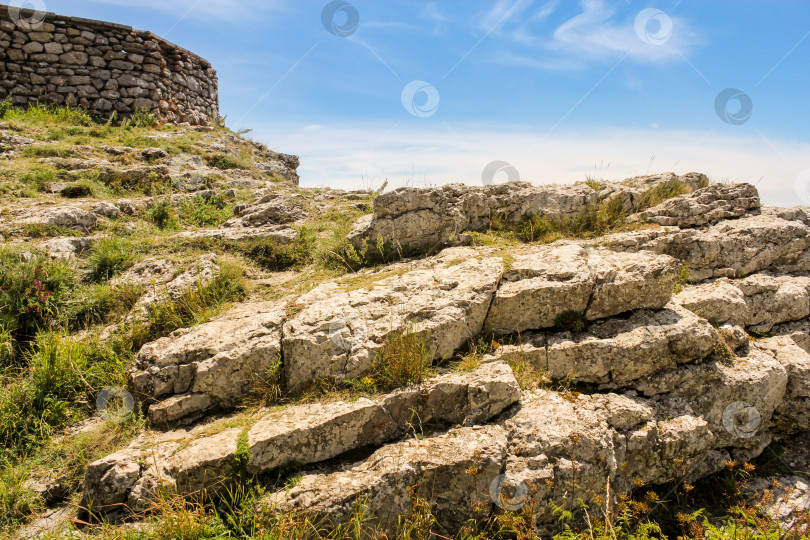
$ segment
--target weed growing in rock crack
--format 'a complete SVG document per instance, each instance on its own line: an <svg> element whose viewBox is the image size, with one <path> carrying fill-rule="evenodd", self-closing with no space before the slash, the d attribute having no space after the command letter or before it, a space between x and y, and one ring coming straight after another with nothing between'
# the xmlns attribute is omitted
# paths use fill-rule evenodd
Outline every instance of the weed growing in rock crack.
<svg viewBox="0 0 810 540"><path fill-rule="evenodd" d="M393 332L387 335L381 348L374 360L372 378L376 381L381 390L395 389L412 384L420 383L429 375L432 356L428 346L427 336L421 332L414 332L412 328Z"/></svg>
<svg viewBox="0 0 810 540"><path fill-rule="evenodd" d="M314 260L317 239L315 235L310 229L302 227L296 239L289 243L283 243L275 239L267 237L252 238L236 243L227 243L235 250L254 262L263 269L271 271L280 271L292 268L300 268L310 263Z"/></svg>
<svg viewBox="0 0 810 540"><path fill-rule="evenodd" d="M204 157L204 160L208 166L222 170L241 169L248 169L249 165L240 160L238 160L230 156L219 154L209 155Z"/></svg>
<svg viewBox="0 0 810 540"><path fill-rule="evenodd" d="M676 282L674 292L676 295L680 293L684 290L684 287L688 284L690 275L689 270L689 264L684 264L680 269Z"/></svg>
<svg viewBox="0 0 810 540"><path fill-rule="evenodd" d="M713 348L713 354L718 360L721 363L728 366L733 366L736 362L737 357L734 351L729 344L734 339L729 330L722 328L718 330L718 338Z"/></svg>
<svg viewBox="0 0 810 540"><path fill-rule="evenodd" d="M585 331L587 322L583 314L576 311L568 311L555 318L555 328L560 331L564 331L580 333Z"/></svg>
<svg viewBox="0 0 810 540"><path fill-rule="evenodd" d="M163 294L161 299L153 305L148 307L143 318L137 318L131 324L125 325L116 337L117 342L116 346L117 350L135 352L145 344L167 335L180 328L195 326L208 320L219 312L223 305L228 302L236 302L244 299L246 294L246 284L243 267L228 260L219 262L220 271L209 284L198 283L179 297L172 300Z"/></svg>

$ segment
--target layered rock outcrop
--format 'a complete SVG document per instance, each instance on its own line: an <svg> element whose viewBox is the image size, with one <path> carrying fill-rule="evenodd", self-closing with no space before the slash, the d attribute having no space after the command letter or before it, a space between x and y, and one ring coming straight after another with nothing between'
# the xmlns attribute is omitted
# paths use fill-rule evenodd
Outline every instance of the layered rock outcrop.
<svg viewBox="0 0 810 540"><path fill-rule="evenodd" d="M290 404L183 430L148 433L127 448L90 465L85 480L85 506L109 514L147 511L160 485L185 496L203 491L215 493L247 474L259 477L297 461L304 474L291 486L272 485L260 506L270 512L311 516L319 524L345 525L361 505L368 522L391 534L412 513L415 501L426 501L444 534L451 538L469 520L531 506L541 533L552 534L560 507L582 517L611 510L637 486L696 480L723 469L725 462L756 459L772 442L798 440L810 431L810 219L804 209L761 209L756 191L746 185L699 186L694 191L640 211L630 219L636 229L597 239L499 247L450 247L431 257L393 264L324 283L291 300L242 304L215 320L144 346L129 377L154 426L162 427L233 409L272 372L292 395L318 380L361 382L403 337L416 340L417 361L439 366L440 375L421 384L357 400ZM436 190L394 192L376 206L372 227L432 218L472 202L507 197L530 187L517 185L487 191L449 187ZM619 185L584 186L592 192L622 198L630 211L648 190L671 176ZM807 504L805 475L781 478L804 491L779 494L792 510L778 517L786 522ZM592 202L576 189L548 188L533 201L577 200L586 207ZM449 221L424 230L422 247L454 242L442 236ZM277 216L270 199L239 215ZM516 216L542 207L520 206L514 198ZM477 343L492 344L486 354L477 354Z"/></svg>

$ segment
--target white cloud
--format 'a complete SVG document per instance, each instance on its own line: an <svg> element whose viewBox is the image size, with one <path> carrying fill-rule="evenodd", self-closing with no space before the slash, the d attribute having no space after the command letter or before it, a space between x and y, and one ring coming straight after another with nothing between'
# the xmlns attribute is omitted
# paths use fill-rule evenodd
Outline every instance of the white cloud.
<svg viewBox="0 0 810 540"><path fill-rule="evenodd" d="M581 69L596 61L607 61L627 56L638 61L655 62L679 59L701 43L701 39L687 20L668 14L663 14L672 24L672 31L663 44L653 44L646 42L636 33L634 12L629 18L625 15L619 16L617 9L609 5L603 0L581 0L580 5L581 12L570 18L552 25L551 18L557 12L558 4L556 0L537 5L531 0L498 0L493 8L483 16L478 27L479 31L495 28L500 37L518 46L516 50L496 53L493 59L499 62L545 69Z"/></svg>
<svg viewBox="0 0 810 540"><path fill-rule="evenodd" d="M775 205L810 204L810 200L800 200L795 187L800 173L810 168L810 145L774 139L766 142L759 136L727 136L716 132L670 131L659 129L596 129L552 136L540 143L543 134L529 131L498 131L460 126L437 126L421 129L377 125L354 128L322 125L316 130L286 125L258 126L252 135L278 151L300 154L302 185L309 187L332 187L350 189L379 187L386 179L391 187L406 185L436 185L454 182L480 185L482 170L489 163L498 159L512 164L520 171L524 180L536 183L569 183L583 180L588 175L614 180L657 172L703 172L716 181L751 182L757 186L765 203Z"/></svg>

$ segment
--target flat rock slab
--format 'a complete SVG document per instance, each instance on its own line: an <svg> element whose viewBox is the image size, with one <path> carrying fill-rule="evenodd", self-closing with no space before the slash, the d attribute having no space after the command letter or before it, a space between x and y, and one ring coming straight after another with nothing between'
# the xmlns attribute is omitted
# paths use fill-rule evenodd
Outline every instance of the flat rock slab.
<svg viewBox="0 0 810 540"><path fill-rule="evenodd" d="M298 298L291 308L298 311L283 325L283 350L285 378L288 388L295 389L320 377L353 378L363 376L371 371L374 360L389 336L415 333L423 343L426 360L446 358L481 332L494 293L500 281L504 264L502 258L489 256L471 248L450 248L434 257L413 263L388 266L383 272L361 274L351 279L321 285Z"/></svg>
<svg viewBox="0 0 810 540"><path fill-rule="evenodd" d="M733 280L722 278L710 283L690 287L674 297L673 301L685 307L700 316L717 324L725 323L744 326L755 332L768 332L777 324L804 319L810 315L810 277L798 276L774 276L762 274L754 274L743 279Z"/></svg>
<svg viewBox="0 0 810 540"><path fill-rule="evenodd" d="M512 359L530 364L539 370L547 373L551 379L611 386L622 386L646 376L674 369L684 363L699 362L710 356L719 338L715 329L705 320L674 304L669 304L664 310L641 310L633 313L627 318L610 319L590 325L585 332L577 333L567 332L542 334L529 332L521 335L521 344L504 346L486 359Z"/></svg>
<svg viewBox="0 0 810 540"><path fill-rule="evenodd" d="M347 522L361 501L365 501L367 511L365 515L371 523L393 535L397 532L400 515L407 519L413 511L413 497L417 496L430 502L433 513L441 527L448 531L458 531L464 522L474 517L477 509L485 513L492 505L488 487L501 473L507 447L506 430L497 426L457 428L443 435L421 440L410 440L382 448L361 463L347 470L328 474L305 474L296 486L272 495L262 502L262 506L273 511L308 515L335 525Z"/></svg>
<svg viewBox="0 0 810 540"><path fill-rule="evenodd" d="M170 432L150 437L141 437L128 448L90 464L85 480L85 499L102 512L120 511L124 502L136 512L149 506L154 499L156 486L173 487L180 493L186 495L205 489L214 491L234 480L239 440L243 436L249 456L245 470L253 475L268 472L293 462L304 464L321 462L358 448L379 445L428 426L473 425L489 421L520 399L520 389L508 365L500 363L484 364L472 373L449 373L421 385L402 389L374 400L362 399L352 402L337 402L294 405L275 412L262 412L243 427L222 428L219 432L210 426L202 425L188 432Z"/></svg>
<svg viewBox="0 0 810 540"><path fill-rule="evenodd" d="M238 305L220 318L194 328L181 330L144 346L137 355L135 365L129 374L130 386L141 400L153 403L149 408L149 416L159 424L170 423L212 407L229 407L254 388L258 381L266 380L269 371L280 361L281 347L281 325L285 313L282 305L271 303L250 303ZM170 396L174 398L164 403L154 403Z"/></svg>
<svg viewBox="0 0 810 540"><path fill-rule="evenodd" d="M619 254L606 248L589 248L575 243L557 243L548 246L530 247L512 253L511 267L504 274L485 324L486 328L497 334L508 334L554 327L561 315L572 312L589 321L612 316L636 309L656 309L664 307L672 296L680 267L674 258L649 253Z"/></svg>
<svg viewBox="0 0 810 540"><path fill-rule="evenodd" d="M553 502L571 511L581 510L579 501L603 511L606 503L613 508L619 496L629 493L639 479L646 484L658 484L683 476L682 468L690 469L707 456L714 446L715 440L706 422L688 410L670 409L644 399L613 394L595 395L568 395L550 391L540 391L524 396L520 411L503 424L509 433L509 446L505 470L506 477L521 496L510 501L517 511L525 505L532 505L546 525L554 521ZM680 465L675 462L676 458L684 460ZM603 502L595 503L598 496Z"/></svg>
<svg viewBox="0 0 810 540"><path fill-rule="evenodd" d="M689 266L689 281L698 282L715 277L739 278L767 269L795 272L810 271L810 228L801 220L787 220L764 211L762 215L746 216L735 220L723 221L704 229L680 229L676 227L664 227L626 233L618 233L606 236L599 241L616 251L629 252L648 250L673 256Z"/></svg>
<svg viewBox="0 0 810 540"><path fill-rule="evenodd" d="M267 238L275 241L283 245L293 242L298 236L298 231L294 228L287 225L266 225L257 227L246 227L236 226L227 228L205 229L184 232L177 235L178 238L207 238L216 240L233 241L237 241Z"/></svg>

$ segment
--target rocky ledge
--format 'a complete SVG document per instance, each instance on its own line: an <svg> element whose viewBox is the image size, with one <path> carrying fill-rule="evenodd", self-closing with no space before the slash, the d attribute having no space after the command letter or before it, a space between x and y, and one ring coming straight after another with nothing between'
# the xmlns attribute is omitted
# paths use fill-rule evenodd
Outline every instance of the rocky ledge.
<svg viewBox="0 0 810 540"><path fill-rule="evenodd" d="M724 462L753 460L775 441L789 446L810 432L810 209L762 208L756 190L747 184L707 185L702 175L662 175L613 184L541 187L518 184L480 188L402 189L377 197L373 215L361 219L348 239L358 246L378 239L399 245L402 255L437 250L435 254L324 282L302 295L280 301L241 303L217 319L143 346L130 373L130 386L155 428L124 449L92 464L87 470L83 506L98 516L142 515L165 488L183 496L223 490L247 474L261 477L295 462L304 473L295 485L269 492L260 505L269 511L312 515L335 525L346 523L362 500L368 517L384 530L395 531L398 517L412 512L414 496L428 501L442 530L450 537L467 521L491 512L515 511L530 503L540 510L538 528L553 525L555 504L579 514L612 507L636 486L698 479L722 469ZM290 396L320 381L363 381L403 335L420 343L420 362L438 368L434 377L415 385L357 400L335 399L320 404L301 401L244 415L232 412L273 373ZM495 219L516 223L529 217L570 218L606 201L629 212L630 229L590 240L565 240L546 245L464 246L466 233L487 230ZM230 229L298 220L301 209L270 197L240 211ZM649 193L676 180L689 191L652 206L642 201ZM806 469L782 482L804 487L804 495L784 494L794 509L807 507ZM451 363L482 338L493 345L471 363Z"/></svg>

